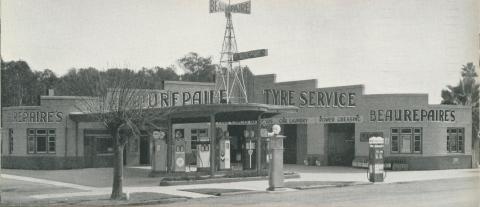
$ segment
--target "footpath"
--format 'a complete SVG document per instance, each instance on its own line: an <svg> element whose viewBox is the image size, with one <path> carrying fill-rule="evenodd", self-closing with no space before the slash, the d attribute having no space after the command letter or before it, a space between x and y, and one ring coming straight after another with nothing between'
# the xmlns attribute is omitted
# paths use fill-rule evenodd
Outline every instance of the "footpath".
<svg viewBox="0 0 480 207"><path fill-rule="evenodd" d="M0 184L2 192L2 205L22 206L29 205L48 205L52 204L69 205L111 205L161 203L174 202L189 199L199 199L219 196L254 193L267 193L268 180L261 180L236 182L167 186L159 186L160 178L156 177L148 177L149 167L126 167L125 172L124 191L129 193L130 201L110 201L109 196L111 192L112 174L112 168L98 168L67 170L43 171L2 169ZM312 188L339 187L354 185L365 185L370 184L367 179L366 169L362 169L347 167L324 167L293 165L285 165L285 171L297 172L301 178L285 179L286 191L294 191ZM480 169L454 169L452 170L418 171L387 171L385 182L379 184L385 184L411 182L430 180L459 178L480 176Z"/></svg>

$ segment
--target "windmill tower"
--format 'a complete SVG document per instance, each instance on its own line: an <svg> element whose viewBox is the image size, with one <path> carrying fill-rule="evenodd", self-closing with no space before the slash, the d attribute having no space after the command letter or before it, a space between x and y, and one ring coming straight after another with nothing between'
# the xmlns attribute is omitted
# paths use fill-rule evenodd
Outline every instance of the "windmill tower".
<svg viewBox="0 0 480 207"><path fill-rule="evenodd" d="M210 0L209 13L224 12L226 19L226 24L221 52L220 65L216 72L216 80L215 85L217 100L220 103L248 103L247 92L243 75L243 71L239 60L233 57L238 52L232 20L232 13L237 13L250 14L251 8L251 3L250 1L234 4L230 4L230 0L226 3L219 0ZM221 101L219 92L223 90L225 93L225 97Z"/></svg>

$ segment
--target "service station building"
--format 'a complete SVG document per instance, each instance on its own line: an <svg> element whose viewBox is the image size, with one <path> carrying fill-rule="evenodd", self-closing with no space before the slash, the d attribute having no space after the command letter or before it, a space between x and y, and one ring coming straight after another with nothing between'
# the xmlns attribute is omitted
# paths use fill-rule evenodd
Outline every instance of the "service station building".
<svg viewBox="0 0 480 207"><path fill-rule="evenodd" d="M241 170L255 168L256 154L254 150L258 145L256 140L275 124L282 125L282 134L287 137L284 141L284 162L291 164L366 167L368 152L368 138L375 136L385 137L384 154L387 166L402 166L396 169L420 170L462 168L470 168L472 164L471 144L472 140L472 125L471 108L467 106L447 105L429 105L427 94L364 94L364 85L357 85L323 88L318 88L316 80L276 82L274 74L253 76L246 83L249 103L272 106L294 106L298 108L295 113L278 113L270 117L262 117L259 124L255 121L236 121L216 122L217 131L212 133L211 122L173 122L167 134L178 144L171 153L172 162L177 166L174 171L187 171L209 167L211 159L207 156L211 148L208 141L213 133L222 138L218 143L222 146L216 155L220 162L219 169ZM2 107L2 167L7 168L34 169L62 169L112 166L113 148L112 138L101 123L76 118L78 97L55 96L42 96L40 106ZM215 83L207 83L172 81L165 81L162 90L149 98L150 104L166 107L184 104L211 104L212 95L208 92L215 89ZM166 156L165 148L154 143L152 134L145 133L140 137L128 142L125 151L125 161L127 165L151 165L155 151L164 152L155 156ZM182 157L183 161L176 159L177 155ZM257 131L257 125L263 128Z"/></svg>

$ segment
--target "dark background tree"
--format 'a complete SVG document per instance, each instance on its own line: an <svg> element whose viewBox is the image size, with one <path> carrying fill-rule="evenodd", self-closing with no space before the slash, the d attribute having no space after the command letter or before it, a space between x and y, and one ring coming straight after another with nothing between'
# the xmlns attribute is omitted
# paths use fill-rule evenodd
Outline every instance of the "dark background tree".
<svg viewBox="0 0 480 207"><path fill-rule="evenodd" d="M94 95L92 90L87 87L80 87L88 85L96 85L100 79L104 81L108 84L117 79L129 78L130 79L139 78L143 80L137 87L141 88L158 89L163 89L162 81L167 80L175 80L206 82L214 82L216 65L212 63L212 57L204 57L192 52L177 60L178 64L184 72L182 75L177 74L175 66L172 65L165 67L156 66L151 68L143 68L138 71L126 68L110 68L104 71L92 67L86 68L72 68L65 74L59 77L49 69L45 69L42 71L33 71L26 62L22 60L16 61L1 62L2 88L2 107L11 106L34 105L39 105L39 96L48 94L48 89L55 89L55 95L65 95L88 96ZM69 90L74 87L79 87L83 90Z"/></svg>
<svg viewBox="0 0 480 207"><path fill-rule="evenodd" d="M214 82L215 78L215 72L217 65L212 63L212 57L207 57L207 58L199 56L197 53L192 52L181 58L177 62L184 71L184 75L181 75L181 80L184 81L207 82Z"/></svg>
<svg viewBox="0 0 480 207"><path fill-rule="evenodd" d="M91 96L95 94L95 90L94 92L92 87L84 87L87 86L94 85L98 85L101 77L101 73L97 69L93 68L83 68L79 69L71 69L63 76L60 79L54 88L57 92L56 91L56 95L74 96Z"/></svg>
<svg viewBox="0 0 480 207"><path fill-rule="evenodd" d="M48 94L48 89L54 89L55 95L74 96L93 96L94 92L91 87L83 87L85 86L96 85L100 84L100 80L104 81L107 85L112 83L119 79L142 79L137 88L159 89L163 89L163 85L162 81L167 80L177 81L181 78L175 71L175 66L162 67L156 66L152 68L143 68L138 71L125 68L112 68L102 71L92 67L88 68L72 68L65 74L59 77L49 69L45 69L42 71L33 71L25 61L20 60L18 61L1 62L2 107L15 106L39 105L39 96ZM200 68L197 74L204 74Z"/></svg>
<svg viewBox="0 0 480 207"><path fill-rule="evenodd" d="M476 83L476 79L478 75L472 62L467 64L462 66L461 71L461 78L458 84L453 86L448 85L446 90L442 90L441 94L442 98L442 104L457 105L464 105L472 107L472 141L473 163L475 166L480 159L480 144L477 135L479 131L479 90L480 84Z"/></svg>
<svg viewBox="0 0 480 207"><path fill-rule="evenodd" d="M37 80L36 76L32 71L29 66L25 61L19 61L1 62L2 99L2 106L20 106L37 105L38 103L37 86Z"/></svg>
<svg viewBox="0 0 480 207"><path fill-rule="evenodd" d="M139 71L137 72L137 76L142 77L145 81L139 87L143 88L158 89L162 89L162 81L166 80L170 80L175 81L179 80L179 76L175 71L175 67L171 66L164 68L156 66L157 67L155 67L151 69L143 68Z"/></svg>
<svg viewBox="0 0 480 207"><path fill-rule="evenodd" d="M38 86L38 93L40 94L44 93L48 93L48 90L54 88L59 80L55 73L49 69L45 69L42 71L35 71L34 74L37 80L36 82Z"/></svg>

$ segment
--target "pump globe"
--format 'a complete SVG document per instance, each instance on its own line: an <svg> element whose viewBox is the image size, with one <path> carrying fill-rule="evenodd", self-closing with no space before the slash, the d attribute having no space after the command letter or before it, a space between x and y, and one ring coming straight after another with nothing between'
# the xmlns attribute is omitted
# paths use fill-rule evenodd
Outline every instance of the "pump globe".
<svg viewBox="0 0 480 207"><path fill-rule="evenodd" d="M281 129L282 128L278 125L273 125L272 128L272 133L273 131L274 135L278 135L280 133Z"/></svg>

